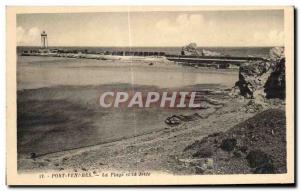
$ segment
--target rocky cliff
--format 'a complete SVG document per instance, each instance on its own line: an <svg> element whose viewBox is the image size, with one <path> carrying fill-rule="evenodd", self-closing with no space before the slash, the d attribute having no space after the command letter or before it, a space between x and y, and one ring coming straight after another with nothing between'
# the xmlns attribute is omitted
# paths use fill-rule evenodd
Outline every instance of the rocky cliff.
<svg viewBox="0 0 300 191"><path fill-rule="evenodd" d="M274 98L285 99L285 64L284 49L280 47L276 47L271 50L269 56L265 61L253 61L245 63L240 67L239 72L239 79L236 83L230 95L236 96L240 95L252 99L259 99L259 100L267 98Z"/></svg>

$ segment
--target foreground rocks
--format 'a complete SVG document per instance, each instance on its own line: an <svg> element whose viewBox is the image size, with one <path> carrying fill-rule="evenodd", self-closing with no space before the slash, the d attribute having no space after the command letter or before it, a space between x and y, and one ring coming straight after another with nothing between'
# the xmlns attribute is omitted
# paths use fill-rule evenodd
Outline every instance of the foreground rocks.
<svg viewBox="0 0 300 191"><path fill-rule="evenodd" d="M212 160L214 165L213 170L203 171L203 174L212 173L220 174L235 173L261 173L265 174L280 173L286 173L286 136L285 113L284 111L277 109L271 109L258 114L251 118L237 125L225 132L211 134L198 141L195 142L185 148L182 158L201 159Z"/></svg>
<svg viewBox="0 0 300 191"><path fill-rule="evenodd" d="M285 99L285 64L284 49L280 47L272 48L270 52L269 58L263 61L254 61L248 62L242 65L239 70L239 79L236 83L231 93L232 96L238 96L240 95L246 98L255 99L261 102L264 99L274 98Z"/></svg>

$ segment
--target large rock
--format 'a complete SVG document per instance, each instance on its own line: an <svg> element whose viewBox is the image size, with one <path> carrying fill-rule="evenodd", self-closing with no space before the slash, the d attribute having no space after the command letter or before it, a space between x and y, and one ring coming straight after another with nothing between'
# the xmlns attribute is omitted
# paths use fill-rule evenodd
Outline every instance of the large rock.
<svg viewBox="0 0 300 191"><path fill-rule="evenodd" d="M196 43L192 43L188 44L189 45L183 47L181 53L181 55L192 56L221 56L222 54L218 52L202 49L198 47Z"/></svg>
<svg viewBox="0 0 300 191"><path fill-rule="evenodd" d="M270 62L262 61L252 61L254 62L249 62L242 65L239 70L239 81L236 82L235 87L238 88L240 95L241 95L247 98L254 98L254 96L260 95L265 96L264 94L263 87L265 84L272 71L271 68L271 64Z"/></svg>
<svg viewBox="0 0 300 191"><path fill-rule="evenodd" d="M247 98L254 99L262 101L265 98L276 98L285 99L285 64L284 51L282 47L277 47L270 50L269 59L264 61L251 61L244 64L240 66L239 73L239 79L236 83L230 95L236 96L237 95L241 95Z"/></svg>
<svg viewBox="0 0 300 191"><path fill-rule="evenodd" d="M192 43L188 44L189 45L183 47L181 53L182 55L193 56L201 56L203 55L202 50L199 50L196 43Z"/></svg>

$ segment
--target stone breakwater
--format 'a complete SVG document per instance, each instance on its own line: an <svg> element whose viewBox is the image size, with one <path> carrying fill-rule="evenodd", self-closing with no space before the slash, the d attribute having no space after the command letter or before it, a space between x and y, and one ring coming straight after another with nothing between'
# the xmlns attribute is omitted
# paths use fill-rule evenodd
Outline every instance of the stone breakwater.
<svg viewBox="0 0 300 191"><path fill-rule="evenodd" d="M200 49L195 45L192 44L182 48L181 54L168 54L165 52L156 52L134 51L105 51L99 52L84 50L80 50L49 49L38 49L26 50L22 52L21 56L38 56L55 57L78 58L88 59L107 60L115 60L134 61L167 62L171 62L179 64L196 68L201 67L210 67L218 69L222 69L233 68L239 67L242 63L252 61L264 61L265 59L261 57L245 56L233 56L221 54L202 49ZM153 63L148 64L153 66Z"/></svg>
<svg viewBox="0 0 300 191"><path fill-rule="evenodd" d="M166 55L165 54L164 52L143 52L125 51L107 52L99 53L87 52L82 52L78 50L69 50L49 49L40 49L36 50L27 50L22 52L21 55L24 56L42 56L57 57L78 58L92 59L105 60L110 60L132 58L132 57L139 58L162 58Z"/></svg>

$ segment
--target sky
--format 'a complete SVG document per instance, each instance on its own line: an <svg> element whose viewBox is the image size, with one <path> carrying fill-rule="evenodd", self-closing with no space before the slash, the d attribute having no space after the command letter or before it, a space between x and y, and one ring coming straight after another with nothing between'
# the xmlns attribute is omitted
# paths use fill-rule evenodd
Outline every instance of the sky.
<svg viewBox="0 0 300 191"><path fill-rule="evenodd" d="M262 46L284 46L284 14L283 10L254 10L252 11L216 11L162 12L107 12L85 13L54 13L32 14L21 14L17 15L17 46L40 46L41 40L40 34L44 29L48 35L48 42L49 46L148 46L182 46L194 42L199 46L233 46L237 47Z"/></svg>

